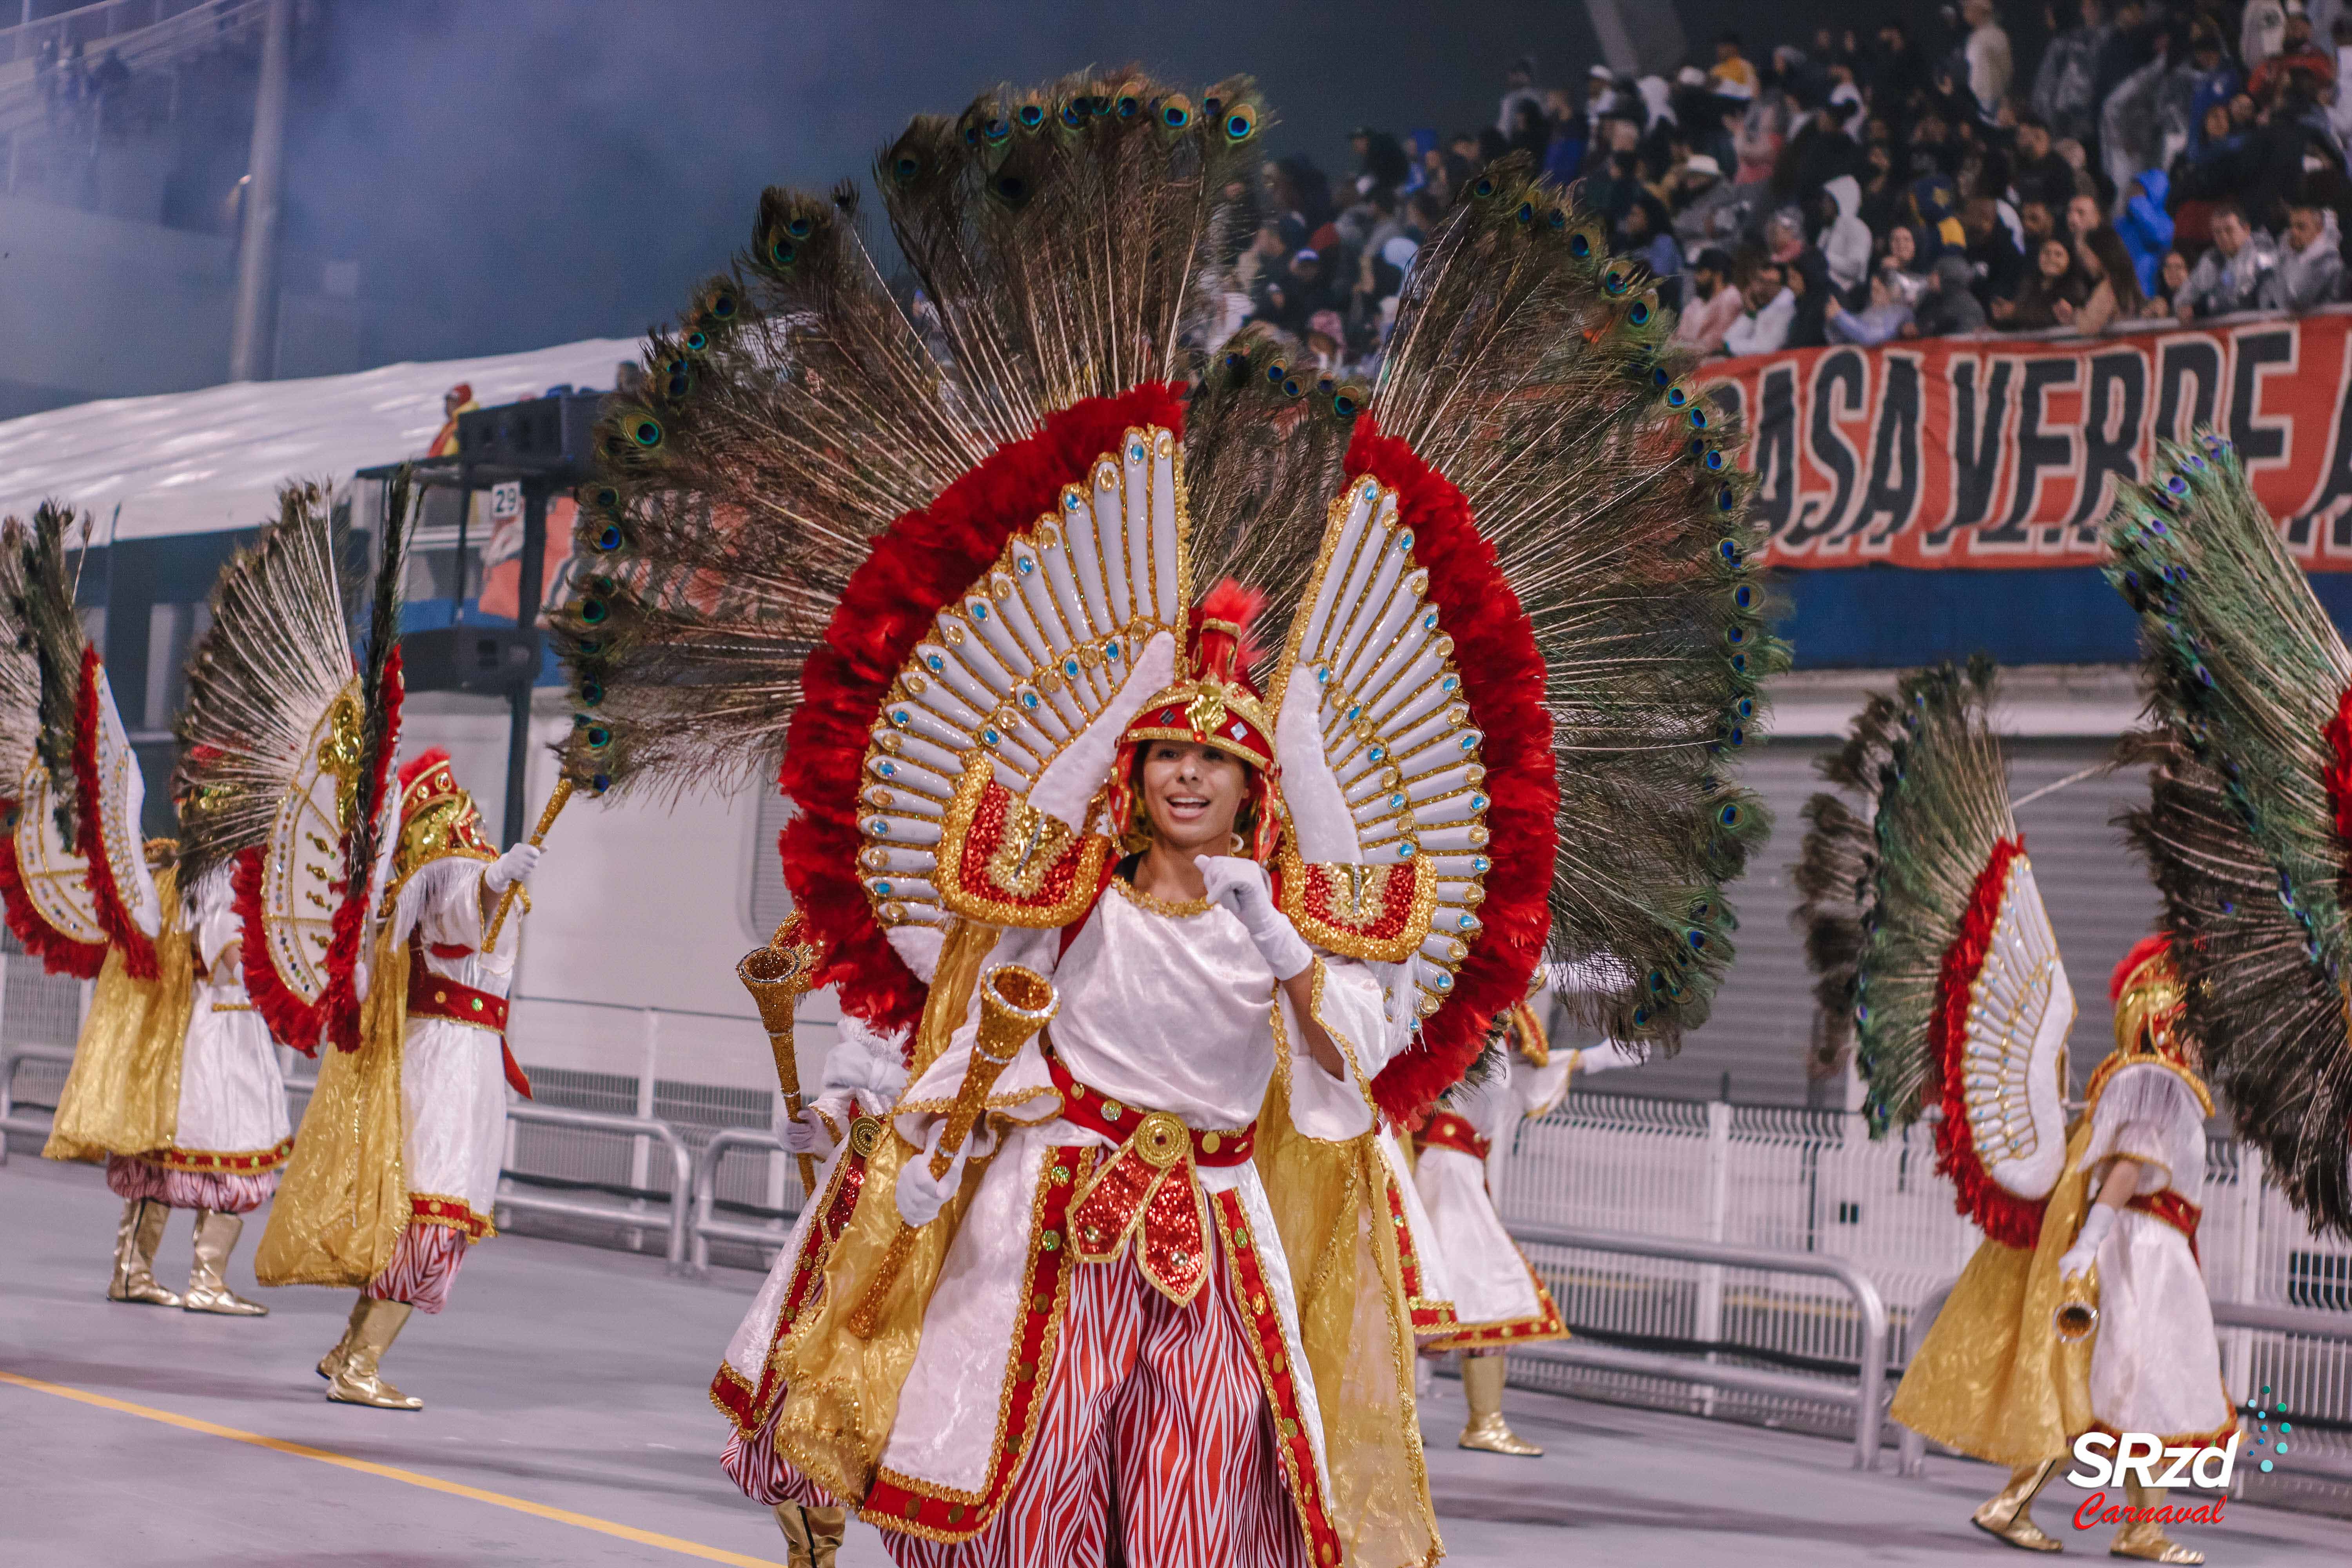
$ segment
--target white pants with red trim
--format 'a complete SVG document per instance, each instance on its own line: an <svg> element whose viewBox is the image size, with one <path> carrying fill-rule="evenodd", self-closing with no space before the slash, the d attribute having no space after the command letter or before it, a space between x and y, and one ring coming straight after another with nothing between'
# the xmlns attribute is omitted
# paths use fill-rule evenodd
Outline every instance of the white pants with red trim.
<svg viewBox="0 0 2352 1568"><path fill-rule="evenodd" d="M1306 1568L1305 1537L1276 1455L1274 1423L1221 1240L1212 1240L1217 1259L1193 1302L1179 1309L1143 1279L1129 1249L1113 1261L1074 1265L1060 1336L1031 1452L991 1524L968 1542L950 1546L884 1530L893 1560L906 1568Z"/></svg>

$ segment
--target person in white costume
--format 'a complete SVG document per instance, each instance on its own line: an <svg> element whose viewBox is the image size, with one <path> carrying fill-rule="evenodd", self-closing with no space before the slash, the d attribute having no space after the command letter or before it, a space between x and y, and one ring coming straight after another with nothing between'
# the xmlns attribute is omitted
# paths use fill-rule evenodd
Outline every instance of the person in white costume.
<svg viewBox="0 0 2352 1568"><path fill-rule="evenodd" d="M1548 1114L1565 1099L1576 1067L1591 1072L1634 1064L1640 1056L1615 1041L1562 1053L1551 1050L1541 1011L1547 994L1540 984L1503 1020L1499 1059L1484 1078L1456 1088L1417 1135L1416 1186L1429 1219L1428 1245L1453 1302L1454 1321L1423 1342L1424 1357L1457 1349L1468 1415L1459 1447L1507 1455L1537 1458L1543 1450L1510 1430L1500 1411L1508 1346L1569 1337L1550 1294L1509 1236L1494 1199L1522 1121Z"/></svg>
<svg viewBox="0 0 2352 1568"><path fill-rule="evenodd" d="M826 1058L820 1091L782 1135L787 1152L824 1156L812 1194L730 1343L709 1391L712 1402L733 1426L722 1456L721 1466L750 1499L772 1506L794 1558L829 1568L845 1530L846 1513L837 1500L809 1503L793 1500L775 1451L775 1423L784 1391L777 1363L779 1349L801 1310L814 1299L832 1247L855 1210L867 1157L880 1131L879 1120L898 1099L907 1085L903 1036L880 1036L853 1017L841 1018L837 1041Z"/></svg>
<svg viewBox="0 0 2352 1568"><path fill-rule="evenodd" d="M413 1311L440 1312L471 1245L489 1236L507 1127L507 1087L529 1097L529 1084L506 1045L507 1004L522 922L509 919L492 942L488 932L503 893L535 870L541 850L528 842L494 854L470 796L457 786L447 755L436 748L402 768L399 828L392 866L393 951L407 954L405 973L373 975L369 984L406 988L406 1020L399 1054L403 1168L410 1215L391 1261L361 1290L342 1341L318 1364L331 1401L413 1412L424 1404L382 1378L379 1362Z"/></svg>
<svg viewBox="0 0 2352 1568"><path fill-rule="evenodd" d="M196 962L193 996L181 1054L175 1134L172 1147L108 1159L109 1186L127 1202L109 1298L232 1316L264 1316L268 1309L230 1291L223 1272L242 1232L242 1216L268 1201L292 1145L285 1089L269 1031L247 994L242 975L242 933L227 866L204 875L192 891L188 921ZM185 1295L173 1294L154 1281L148 1263L171 1207L195 1211L193 1263Z"/></svg>

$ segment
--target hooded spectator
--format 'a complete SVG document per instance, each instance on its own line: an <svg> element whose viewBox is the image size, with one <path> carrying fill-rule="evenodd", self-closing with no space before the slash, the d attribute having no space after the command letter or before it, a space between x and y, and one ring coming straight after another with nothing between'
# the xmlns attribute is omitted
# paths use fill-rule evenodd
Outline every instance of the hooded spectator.
<svg viewBox="0 0 2352 1568"><path fill-rule="evenodd" d="M2186 287L2174 301L2176 318L2185 321L2281 306L2277 249L2268 236L2250 227L2244 214L2235 203L2223 203L2215 209L2211 221L2212 247L2198 261Z"/></svg>
<svg viewBox="0 0 2352 1568"><path fill-rule="evenodd" d="M1913 327L1902 332L1905 337L1935 337L1974 334L1986 331L1988 323L1983 308L1971 290L1971 268L1965 255L1956 250L1947 252L1935 262L1927 296L1916 310Z"/></svg>
<svg viewBox="0 0 2352 1568"><path fill-rule="evenodd" d="M2340 254L2340 235L2335 212L2315 200L2299 199L2289 205L2289 222L2277 255L2279 307L2297 314L2343 299L2345 272Z"/></svg>
<svg viewBox="0 0 2352 1568"><path fill-rule="evenodd" d="M2242 14L2238 57L2248 68L2254 68L2278 54L2284 46L2288 11L2284 0L2247 0Z"/></svg>
<svg viewBox="0 0 2352 1568"><path fill-rule="evenodd" d="M2169 185L2168 178L2161 170L2147 170L2131 180L2123 215L2116 220L2116 228L2133 261L2142 292L2152 294L2165 253L2173 244L2175 225L2165 205Z"/></svg>
<svg viewBox="0 0 2352 1568"><path fill-rule="evenodd" d="M1736 186L1724 179L1714 157L1696 153L1685 163L1675 185L1674 229L1685 247L1734 244L1744 228L1759 193L1759 188Z"/></svg>
<svg viewBox="0 0 2352 1568"><path fill-rule="evenodd" d="M1868 275L1873 247L1872 233L1859 216L1861 193L1858 182L1852 175L1841 175L1826 183L1821 203L1829 210L1816 241L1825 260L1830 282L1840 294L1850 294Z"/></svg>
<svg viewBox="0 0 2352 1568"><path fill-rule="evenodd" d="M1742 292L1744 308L1740 316L1728 327L1724 342L1725 353L1736 357L1772 353L1785 347L1797 310L1797 298L1785 284L1781 268L1767 260L1755 266Z"/></svg>
<svg viewBox="0 0 2352 1568"><path fill-rule="evenodd" d="M1655 279L1673 279L1682 271L1682 254L1664 205L1645 190L1639 193L1628 209L1618 229L1618 251L1643 263Z"/></svg>
<svg viewBox="0 0 2352 1568"><path fill-rule="evenodd" d="M1518 110L1530 105L1541 113L1546 94L1535 85L1536 59L1532 55L1519 57L1506 71L1506 90L1501 99L1495 128L1507 138L1517 121Z"/></svg>
<svg viewBox="0 0 2352 1568"><path fill-rule="evenodd" d="M1585 118L1576 111L1568 93L1556 88L1547 95L1546 107L1550 115L1550 137L1544 153L1542 167L1546 177L1564 189L1580 175L1590 147Z"/></svg>
<svg viewBox="0 0 2352 1568"><path fill-rule="evenodd" d="M1746 311L1748 304L1731 280L1731 261L1723 250L1711 247L1699 252L1690 272L1690 297L1678 317L1673 341L1702 359L1720 351L1732 326Z"/></svg>
<svg viewBox="0 0 2352 1568"><path fill-rule="evenodd" d="M2047 44L2030 94L2033 112L2055 136L2088 140L2095 132L2096 75L2099 54L2113 28L2105 18L2102 0L2080 0L2078 26L2055 36Z"/></svg>

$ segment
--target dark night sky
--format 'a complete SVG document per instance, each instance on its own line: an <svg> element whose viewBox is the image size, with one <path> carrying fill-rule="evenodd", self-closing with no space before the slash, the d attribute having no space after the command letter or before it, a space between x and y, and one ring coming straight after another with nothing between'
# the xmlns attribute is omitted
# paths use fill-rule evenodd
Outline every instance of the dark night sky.
<svg viewBox="0 0 2352 1568"><path fill-rule="evenodd" d="M791 0L382 0L335 7L328 58L307 84L290 156L299 237L309 247L362 258L373 363L504 352L599 334L630 335L674 311L690 287L742 241L761 188L771 182L822 186L865 171L874 152L916 111L956 111L991 79L1040 80L1087 63L1132 60L1193 90L1234 70L1255 74L1281 120L1268 145L1343 169L1350 124L1456 129L1492 119L1506 62L1531 48L1552 80L1577 78L1597 55L1582 5L1475 0L1218 6L1057 3L985 7L913 0L817 6Z"/></svg>

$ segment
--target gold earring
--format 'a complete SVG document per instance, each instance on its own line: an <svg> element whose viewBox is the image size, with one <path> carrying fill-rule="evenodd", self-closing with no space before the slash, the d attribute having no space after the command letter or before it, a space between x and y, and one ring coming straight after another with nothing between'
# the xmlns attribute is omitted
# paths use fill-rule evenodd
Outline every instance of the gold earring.
<svg viewBox="0 0 2352 1568"><path fill-rule="evenodd" d="M1229 834L1229 854L1234 857L1244 857L1246 853L1246 845L1241 834L1236 831Z"/></svg>

